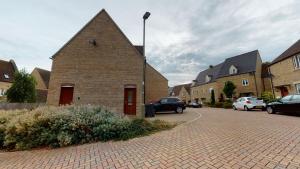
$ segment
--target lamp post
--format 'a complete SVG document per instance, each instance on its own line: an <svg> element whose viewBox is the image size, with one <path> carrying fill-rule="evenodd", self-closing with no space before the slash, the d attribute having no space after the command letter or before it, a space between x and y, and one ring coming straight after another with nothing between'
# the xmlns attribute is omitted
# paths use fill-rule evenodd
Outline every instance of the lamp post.
<svg viewBox="0 0 300 169"><path fill-rule="evenodd" d="M146 21L149 17L150 16L150 12L146 12L143 17L143 54L144 58L143 71L143 101L145 106L146 100L146 93L145 95L146 90L145 79L146 79L145 75L146 77L146 62L145 47L145 25Z"/></svg>

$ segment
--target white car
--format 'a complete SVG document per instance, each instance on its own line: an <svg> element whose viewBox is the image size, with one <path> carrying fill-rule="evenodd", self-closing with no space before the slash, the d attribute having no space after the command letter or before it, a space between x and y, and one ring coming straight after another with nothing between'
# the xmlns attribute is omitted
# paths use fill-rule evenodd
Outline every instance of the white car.
<svg viewBox="0 0 300 169"><path fill-rule="evenodd" d="M253 97L242 97L238 99L233 103L233 109L236 110L244 110L248 111L252 109L260 109L265 110L266 108L266 104L262 101L264 100L258 100L257 98Z"/></svg>

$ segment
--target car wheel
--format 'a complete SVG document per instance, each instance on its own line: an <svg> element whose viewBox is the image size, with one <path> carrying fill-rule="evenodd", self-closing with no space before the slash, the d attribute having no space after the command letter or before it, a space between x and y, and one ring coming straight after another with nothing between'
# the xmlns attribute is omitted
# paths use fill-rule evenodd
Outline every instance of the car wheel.
<svg viewBox="0 0 300 169"><path fill-rule="evenodd" d="M183 113L183 108L181 107L177 107L176 112L177 113Z"/></svg>
<svg viewBox="0 0 300 169"><path fill-rule="evenodd" d="M250 109L246 106L244 106L244 110L246 111L250 111Z"/></svg>
<svg viewBox="0 0 300 169"><path fill-rule="evenodd" d="M233 110L237 110L238 109L234 106L233 105Z"/></svg>
<svg viewBox="0 0 300 169"><path fill-rule="evenodd" d="M271 107L267 107L267 110L268 114L274 114L275 112L273 108Z"/></svg>

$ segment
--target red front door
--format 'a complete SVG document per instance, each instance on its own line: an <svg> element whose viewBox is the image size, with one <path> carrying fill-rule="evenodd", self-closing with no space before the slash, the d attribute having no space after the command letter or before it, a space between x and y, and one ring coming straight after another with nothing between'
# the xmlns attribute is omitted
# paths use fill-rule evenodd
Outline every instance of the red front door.
<svg viewBox="0 0 300 169"><path fill-rule="evenodd" d="M282 97L287 96L289 93L287 87L280 87L280 89Z"/></svg>
<svg viewBox="0 0 300 169"><path fill-rule="evenodd" d="M124 91L124 114L129 115L136 115L136 88L125 88Z"/></svg>
<svg viewBox="0 0 300 169"><path fill-rule="evenodd" d="M72 103L73 99L73 95L74 87L70 86L64 87L63 85L61 88L60 99L59 104L62 105L70 105Z"/></svg>

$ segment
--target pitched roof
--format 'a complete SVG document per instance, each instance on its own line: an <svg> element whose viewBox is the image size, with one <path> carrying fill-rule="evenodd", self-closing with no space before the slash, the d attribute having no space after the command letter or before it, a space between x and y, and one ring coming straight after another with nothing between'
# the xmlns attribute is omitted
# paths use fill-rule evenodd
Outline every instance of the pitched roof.
<svg viewBox="0 0 300 169"><path fill-rule="evenodd" d="M191 88L191 83L187 84L185 84L174 86L172 89L171 96L173 92L175 96L179 96L179 94L183 86L185 89L186 89L189 94L190 94Z"/></svg>
<svg viewBox="0 0 300 169"><path fill-rule="evenodd" d="M239 55L225 59L225 61L215 66L211 67L210 68L200 72L196 78L196 82L195 86L203 85L204 84L214 82L219 78L228 76L232 76L241 74L248 73L256 71L256 66L257 58L260 57L258 49L250 52ZM237 74L231 75L229 72L229 70L232 65L236 67L238 70ZM210 76L211 80L208 82L206 82L206 76Z"/></svg>
<svg viewBox="0 0 300 169"><path fill-rule="evenodd" d="M14 74L17 70L18 71L13 60L8 61L0 60L0 82L7 82L12 83L14 79Z"/></svg>
<svg viewBox="0 0 300 169"><path fill-rule="evenodd" d="M238 70L237 74L233 74L235 75L253 72L256 71L256 65L258 56L259 58L259 54L258 50L254 50L256 51L253 51L239 55L232 57L226 59L222 65L218 75L218 78L227 76L231 76L229 73L229 69L233 64Z"/></svg>
<svg viewBox="0 0 300 169"><path fill-rule="evenodd" d="M43 81L47 88L48 89L49 88L49 84L51 72L47 70L39 68L35 68L35 69L40 75Z"/></svg>
<svg viewBox="0 0 300 169"><path fill-rule="evenodd" d="M128 42L130 45L136 49L136 52L140 54L140 50L139 52L138 50L131 42L128 38L123 32L120 28L114 21L111 17L106 11L107 10L103 9L98 13L85 25L66 43L50 58L53 59L54 59L59 52L60 54L60 50L61 51L70 43L87 27L99 16L102 14L108 15L106 16L109 18L119 31L124 37Z"/></svg>
<svg viewBox="0 0 300 169"><path fill-rule="evenodd" d="M290 57L300 53L300 40L299 40L296 42L284 52L282 54L272 61L271 65L277 63Z"/></svg>
<svg viewBox="0 0 300 169"><path fill-rule="evenodd" d="M204 84L208 83L215 82L218 77L219 72L223 64L223 62L219 64L203 71L199 73L197 77L196 78L196 82L195 86ZM211 80L208 82L206 82L206 77L207 75L211 77Z"/></svg>

